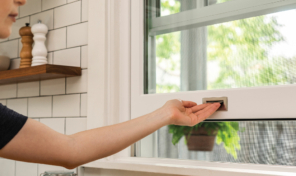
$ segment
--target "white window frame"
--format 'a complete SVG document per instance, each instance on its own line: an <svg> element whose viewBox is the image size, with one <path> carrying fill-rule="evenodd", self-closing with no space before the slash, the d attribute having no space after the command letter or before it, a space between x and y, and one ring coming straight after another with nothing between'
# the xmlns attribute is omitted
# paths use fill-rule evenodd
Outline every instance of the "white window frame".
<svg viewBox="0 0 296 176"><path fill-rule="evenodd" d="M143 14L140 12L144 9L142 0L89 0L89 5L88 52L89 56L88 63L88 99L87 130L126 121L152 111L164 103L168 99L181 97L190 100L194 99L197 103L201 103L201 97L225 95L228 90L200 91L199 95L192 97L192 92L185 92L171 94L143 95L142 91L143 85L142 70L143 54ZM242 176L245 175L268 175L272 176L279 175L295 175L296 171L296 167L280 166L275 166L248 164L220 163L170 159L148 158L141 158L131 157L131 146L109 157L88 163L82 167L126 170L144 172L173 174L186 175L208 175L212 176L217 175L221 176L228 175ZM279 95L271 95L272 92L279 91L291 92L296 89L296 86L271 86L267 88L250 88L231 90L232 94L231 100L235 100L235 96L248 93L238 98L244 98L248 101L254 100L255 97L248 97L253 94L260 95L263 89L266 96L265 100L269 99L269 96L282 101L270 103L260 99L251 106L251 108L259 105L263 102L272 108L277 107L277 109L286 109L285 117L295 117L295 113L291 112L294 106L284 107L279 103L292 103L296 96L292 94L288 97L282 97ZM296 0L267 0L272 3L273 9L287 9L291 6L296 9ZM278 117L284 116L273 109L262 108L276 113L272 116L268 113L261 113L258 110L252 113L246 112L247 115L241 117ZM146 103L154 103L153 107L140 107L144 104L137 105L134 103L142 100ZM239 105L229 104L230 108L242 110ZM225 118L225 116L217 114L214 118ZM132 111L133 108L140 108L136 113ZM244 9L251 14L251 10L256 8ZM241 2L245 0L232 0L237 2ZM260 0L266 2L266 0Z"/></svg>

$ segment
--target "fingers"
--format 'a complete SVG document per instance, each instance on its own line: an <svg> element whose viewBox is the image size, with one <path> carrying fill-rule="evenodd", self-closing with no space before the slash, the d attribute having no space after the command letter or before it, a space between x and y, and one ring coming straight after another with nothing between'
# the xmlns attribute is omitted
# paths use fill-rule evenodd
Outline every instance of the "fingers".
<svg viewBox="0 0 296 176"><path fill-rule="evenodd" d="M201 110L211 105L212 105L212 103L208 103L206 104L202 104L192 107L191 109L193 113Z"/></svg>
<svg viewBox="0 0 296 176"><path fill-rule="evenodd" d="M220 103L215 103L213 104L209 106L208 106L202 110L195 113L195 115L197 115L199 120L202 121L209 117L210 116L220 107Z"/></svg>
<svg viewBox="0 0 296 176"><path fill-rule="evenodd" d="M182 99L183 106L186 108L192 108L190 107L195 106L198 105L194 102L190 101L183 101Z"/></svg>

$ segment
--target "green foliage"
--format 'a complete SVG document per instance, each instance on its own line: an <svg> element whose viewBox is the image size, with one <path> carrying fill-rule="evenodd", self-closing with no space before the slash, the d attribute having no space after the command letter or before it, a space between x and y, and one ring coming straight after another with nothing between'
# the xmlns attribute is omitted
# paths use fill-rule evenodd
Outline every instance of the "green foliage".
<svg viewBox="0 0 296 176"><path fill-rule="evenodd" d="M215 61L219 63L220 72L218 78L213 82L208 82L207 90L214 89L219 89L243 87L249 87L267 85L278 85L286 82L285 77L285 73L279 72L272 66L276 61L273 59L268 57L268 52L273 45L278 42L285 41L279 30L281 26L275 17L269 16L259 16L257 17L244 19L213 25L207 27L208 34L207 55L208 61ZM178 60L172 58L175 57L180 57L180 40L181 32L175 32L156 36L156 42L157 46L156 55L159 63L163 61L163 59L169 60L173 63L166 68L169 70L173 70L178 69L177 64ZM162 13L169 11L168 15L180 12L180 2L176 0L174 5L171 5L168 0L161 0L161 9ZM218 0L218 4L232 0Z"/></svg>
<svg viewBox="0 0 296 176"><path fill-rule="evenodd" d="M173 33L165 34L156 36L156 45L157 45L156 49L156 53L158 60L159 58L158 62L162 62L163 59L171 59L173 55L179 54L180 52L180 32L175 32ZM176 63L172 63L175 65L176 65Z"/></svg>
<svg viewBox="0 0 296 176"><path fill-rule="evenodd" d="M222 88L248 87L265 85L268 84L276 85L279 81L273 69L269 68L269 64L271 64L273 60L267 57L267 53L272 45L276 43L284 40L278 29L280 26L274 17L264 16L259 16L259 17L244 19L221 24L214 25L208 27L208 61L214 60L219 62L220 68L220 75L214 83L209 83L209 87L213 89ZM273 74L268 77L265 74ZM276 76L272 78L271 76Z"/></svg>
<svg viewBox="0 0 296 176"><path fill-rule="evenodd" d="M156 87L156 92L159 93L166 93L177 92L181 91L179 89L179 86L178 85L170 84L157 84Z"/></svg>
<svg viewBox="0 0 296 176"><path fill-rule="evenodd" d="M174 5L171 5L170 2L172 0L161 0L161 16L164 16L165 13L168 13L170 16L170 14L174 14L180 12L180 1L176 0L174 0Z"/></svg>
<svg viewBox="0 0 296 176"><path fill-rule="evenodd" d="M237 159L237 150L240 150L240 143L239 145L240 138L238 134L239 128L239 123L237 122L202 122L192 127L186 126L169 125L169 133L173 134L172 142L174 145L178 143L182 137L186 134L191 134L192 130L196 130L201 127L205 127L209 134L210 134L212 129L213 130L218 129L217 137L216 139L216 143L220 145L223 141L223 145L226 151L230 154L236 159Z"/></svg>

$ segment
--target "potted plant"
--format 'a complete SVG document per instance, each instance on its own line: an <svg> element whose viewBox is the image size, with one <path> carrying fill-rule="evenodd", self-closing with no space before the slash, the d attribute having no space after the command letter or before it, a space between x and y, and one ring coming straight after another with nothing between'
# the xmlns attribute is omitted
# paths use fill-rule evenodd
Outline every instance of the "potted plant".
<svg viewBox="0 0 296 176"><path fill-rule="evenodd" d="M238 135L239 127L238 122L202 122L192 127L186 126L169 125L169 133L173 134L172 142L174 145L178 143L183 136L185 136L185 142L188 146L188 150L201 151L212 151L214 145L215 139L217 136L216 142L219 146L223 142L225 150L230 154L236 159L237 158L237 154L236 150L240 150L240 146L239 141L240 139Z"/></svg>

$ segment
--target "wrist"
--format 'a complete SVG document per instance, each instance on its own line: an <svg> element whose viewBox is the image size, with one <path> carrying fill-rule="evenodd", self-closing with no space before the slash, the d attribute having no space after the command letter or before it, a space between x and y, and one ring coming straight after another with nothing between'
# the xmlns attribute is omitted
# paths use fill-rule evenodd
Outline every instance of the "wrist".
<svg viewBox="0 0 296 176"><path fill-rule="evenodd" d="M160 120L163 126L170 125L171 123L172 116L170 112L167 110L163 108L161 108L157 109L155 112L154 110L155 115L153 115L159 119L157 120Z"/></svg>

